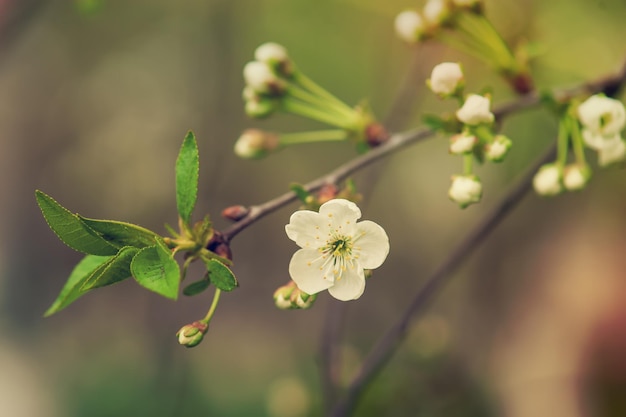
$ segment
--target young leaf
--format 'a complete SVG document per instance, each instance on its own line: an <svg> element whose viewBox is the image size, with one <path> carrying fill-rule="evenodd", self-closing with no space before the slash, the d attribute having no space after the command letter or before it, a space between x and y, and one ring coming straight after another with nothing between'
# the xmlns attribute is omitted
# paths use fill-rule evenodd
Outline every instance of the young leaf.
<svg viewBox="0 0 626 417"><path fill-rule="evenodd" d="M304 203L306 203L308 198L311 194L300 184L296 183L292 183L289 187L291 191L295 193L298 199Z"/></svg>
<svg viewBox="0 0 626 417"><path fill-rule="evenodd" d="M85 293L81 289L82 285L93 273L97 269L103 264L107 262L112 257L106 256L86 255L76 266L73 270L58 296L48 310L44 314L45 318L63 309Z"/></svg>
<svg viewBox="0 0 626 417"><path fill-rule="evenodd" d="M135 256L132 261L130 269L134 278L140 285L165 297L175 300L177 299L180 280L180 271L178 263L175 261L170 251L159 242L155 245L143 248Z"/></svg>
<svg viewBox="0 0 626 417"><path fill-rule="evenodd" d="M127 246L120 249L118 253L96 269L81 286L81 290L85 291L110 285L126 279L131 276L130 267L132 259L138 253L139 249Z"/></svg>
<svg viewBox="0 0 626 417"><path fill-rule="evenodd" d="M192 212L196 203L198 187L199 163L199 154L196 139L194 133L189 131L183 141L176 163L176 195L177 207L179 215L186 224L189 224Z"/></svg>
<svg viewBox="0 0 626 417"><path fill-rule="evenodd" d="M187 296L193 296L199 294L205 290L210 286L210 281L205 278L200 280L192 283L186 286L183 290L183 294Z"/></svg>
<svg viewBox="0 0 626 417"><path fill-rule="evenodd" d="M36 194L37 202L49 226L59 238L64 243L71 248L83 253L102 256L113 255L117 253L118 249L111 245L99 235L91 229L78 218L78 216L70 212L59 204L54 199L37 189Z"/></svg>
<svg viewBox="0 0 626 417"><path fill-rule="evenodd" d="M205 262L209 276L210 281L219 289L223 291L231 291L239 285L234 275L230 269L221 262L216 259L211 259Z"/></svg>
<svg viewBox="0 0 626 417"><path fill-rule="evenodd" d="M140 248L154 245L160 236L149 230L134 224L117 221L90 219L77 215L81 221L87 225L91 229L97 233L110 244L118 248L129 246Z"/></svg>

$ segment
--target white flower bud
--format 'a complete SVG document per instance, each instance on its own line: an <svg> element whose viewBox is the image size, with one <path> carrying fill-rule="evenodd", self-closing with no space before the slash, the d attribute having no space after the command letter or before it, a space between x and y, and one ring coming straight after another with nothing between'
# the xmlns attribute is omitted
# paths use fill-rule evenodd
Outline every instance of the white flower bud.
<svg viewBox="0 0 626 417"><path fill-rule="evenodd" d="M462 133L454 135L450 138L450 143L449 152L456 155L460 155L472 152L473 149L477 142L477 138L474 136L467 133Z"/></svg>
<svg viewBox="0 0 626 417"><path fill-rule="evenodd" d="M429 24L433 26L439 26L443 24L450 15L450 8L447 0L428 0L423 9L422 13L425 21Z"/></svg>
<svg viewBox="0 0 626 417"><path fill-rule="evenodd" d="M278 147L279 141L278 136L274 134L256 129L248 129L244 131L235 144L234 149L235 154L240 157L246 159L250 159L261 158Z"/></svg>
<svg viewBox="0 0 626 417"><path fill-rule="evenodd" d="M580 190L584 188L591 176L591 172L587 166L576 164L572 164L564 167L563 183L566 189L570 191Z"/></svg>
<svg viewBox="0 0 626 417"><path fill-rule="evenodd" d="M204 336L208 330L208 324L202 321L197 321L190 324L185 325L178 331L176 335L178 339L179 344L190 348L196 346L202 342Z"/></svg>
<svg viewBox="0 0 626 417"><path fill-rule="evenodd" d="M492 123L495 118L493 114L490 110L490 99L484 96L473 94L468 96L463 105L456 113L457 119L468 125L477 125L483 123Z"/></svg>
<svg viewBox="0 0 626 417"><path fill-rule="evenodd" d="M559 194L562 190L561 177L561 173L559 167L555 164L546 164L540 168L533 178L533 186L536 192L540 195L547 196L551 196Z"/></svg>
<svg viewBox="0 0 626 417"><path fill-rule="evenodd" d="M255 51L254 56L257 61L268 63L273 62L281 62L289 60L288 52L282 45L272 42L268 42L259 46Z"/></svg>
<svg viewBox="0 0 626 417"><path fill-rule="evenodd" d="M485 146L485 155L487 159L493 162L499 162L503 161L509 150L512 146L512 141L507 137L503 135L496 135L493 142Z"/></svg>
<svg viewBox="0 0 626 417"><path fill-rule="evenodd" d="M479 179L474 175L459 175L452 177L452 183L448 193L449 198L459 204L461 208L464 208L471 204L479 202L482 196L482 185Z"/></svg>
<svg viewBox="0 0 626 417"><path fill-rule="evenodd" d="M243 71L243 75L247 86L258 93L265 94L271 93L277 95L283 94L285 86L283 81L277 77L268 64L260 61L251 61L246 64Z"/></svg>
<svg viewBox="0 0 626 417"><path fill-rule="evenodd" d="M422 37L425 28L423 20L420 14L413 10L406 10L397 15L394 22L395 31L397 36L404 41L411 43L417 42Z"/></svg>
<svg viewBox="0 0 626 417"><path fill-rule="evenodd" d="M449 96L460 90L463 86L464 76L461 67L458 63L445 62L437 65L433 68L430 79L426 82L433 92L441 96Z"/></svg>
<svg viewBox="0 0 626 417"><path fill-rule="evenodd" d="M593 133L600 134L604 136L609 135L613 135L620 132L624 127L626 123L626 111L623 104L619 101L614 99L599 95L595 95L590 97L578 107L578 117L584 127Z"/></svg>
<svg viewBox="0 0 626 417"><path fill-rule="evenodd" d="M619 135L615 135L613 141L607 141L604 147L598 150L598 161L599 165L603 167L615 163L622 161L626 159L626 145Z"/></svg>

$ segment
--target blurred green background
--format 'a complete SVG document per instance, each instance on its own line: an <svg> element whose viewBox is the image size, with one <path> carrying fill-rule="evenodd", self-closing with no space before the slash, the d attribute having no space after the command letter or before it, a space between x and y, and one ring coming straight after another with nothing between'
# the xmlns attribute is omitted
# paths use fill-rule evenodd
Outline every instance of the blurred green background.
<svg viewBox="0 0 626 417"><path fill-rule="evenodd" d="M266 121L248 121L243 112L241 70L261 42L279 41L309 76L352 105L367 98L376 114L397 130L418 125L421 114L453 110L426 90L424 82L434 65L445 60L461 61L465 67L468 92L492 85L495 104L513 98L505 84L474 59L432 43L418 50L418 70L407 73L413 51L393 36L393 20L398 11L423 4L404 0L189 0L177 2L162 0L79 0L58 2L1 0L0 9L0 289L0 415L13 417L224 416L291 417L321 415L322 402L317 364L320 334L334 301L325 293L309 311L278 311L272 303L272 291L288 281L287 264L295 248L282 231L295 204L276 213L240 234L233 242L235 270L242 287L224 296L203 344L192 350L180 347L173 336L179 327L203 316L210 302L208 294L172 303L142 289L131 280L87 295L58 315L42 319L80 255L65 247L48 228L35 203L34 189L42 189L65 206L86 216L130 221L160 232L176 221L173 166L185 131L194 129L199 141L201 165L200 198L196 213L211 213L219 229L227 225L218 214L227 205L260 203L286 191L290 181L309 182L355 155L349 144L318 144L289 149L262 161L241 161L232 154L233 143L243 129L254 126L285 132L317 128L316 123L282 115ZM623 167L597 171L586 190L552 199L529 196L455 275L453 281L413 326L406 343L365 395L357 416L625 416L626 380L626 232L626 183ZM362 299L347 304L344 321L342 381L347 381L373 342L397 318L426 277L502 195L520 172L556 137L556 121L543 111L533 109L508 118L502 129L516 144L506 163L478 168L486 189L482 204L461 211L446 198L450 175L461 171L461 161L447 154L447 137L416 145L355 176L356 183L365 194L364 217L383 225L391 238L391 255L370 281ZM571 85L617 71L626 59L626 3L621 0L486 1L487 14L508 41L539 40L544 52L535 62L533 69L539 88ZM415 105L392 105L406 78Z"/></svg>

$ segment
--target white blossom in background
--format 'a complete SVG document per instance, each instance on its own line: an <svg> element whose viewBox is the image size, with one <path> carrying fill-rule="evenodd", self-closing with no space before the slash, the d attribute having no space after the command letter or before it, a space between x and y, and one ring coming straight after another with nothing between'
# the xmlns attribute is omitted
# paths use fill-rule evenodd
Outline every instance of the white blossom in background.
<svg viewBox="0 0 626 417"><path fill-rule="evenodd" d="M471 94L466 99L463 105L456 113L458 120L468 125L477 125L483 123L492 123L495 118L494 114L490 111L490 106L491 102L489 98L481 95Z"/></svg>
<svg viewBox="0 0 626 417"><path fill-rule="evenodd" d="M450 14L450 8L448 4L447 0L428 0L423 9L422 12L424 18L427 23L434 26L439 26L444 23Z"/></svg>
<svg viewBox="0 0 626 417"><path fill-rule="evenodd" d="M623 104L619 101L611 98L599 95L595 95L590 97L578 107L578 117L585 130L592 134L604 136L612 136L622 131L626 123L626 111Z"/></svg>
<svg viewBox="0 0 626 417"><path fill-rule="evenodd" d="M561 172L559 168L555 163L543 165L535 175L533 179L533 186L535 190L539 195L548 196L556 195L562 192L563 188L561 181Z"/></svg>
<svg viewBox="0 0 626 417"><path fill-rule="evenodd" d="M284 89L284 82L278 78L267 63L259 61L250 61L244 67L243 74L246 85L255 92L260 93L267 93L276 92Z"/></svg>
<svg viewBox="0 0 626 417"><path fill-rule="evenodd" d="M566 189L570 191L574 191L583 189L587 183L590 178L591 173L588 167L577 164L573 164L565 166L564 170L563 179L563 183Z"/></svg>
<svg viewBox="0 0 626 417"><path fill-rule="evenodd" d="M289 265L289 273L298 288L308 294L315 294L327 289L334 298L345 301L360 298L365 288L365 269L374 269L382 265L389 252L389 242L387 234L382 227L371 221L356 222L361 216L361 212L355 203L342 199L333 199L323 204L318 212L307 210L300 210L293 213L285 229L287 234L300 248L293 256Z"/></svg>
<svg viewBox="0 0 626 417"><path fill-rule="evenodd" d="M272 42L268 42L258 46L254 53L254 56L257 61L269 63L272 62L280 62L288 60L289 58L286 48L279 44Z"/></svg>
<svg viewBox="0 0 626 417"><path fill-rule="evenodd" d="M618 135L615 135L611 141L607 141L601 149L598 149L598 161L599 165L603 167L609 165L626 160L626 144L622 138Z"/></svg>
<svg viewBox="0 0 626 417"><path fill-rule="evenodd" d="M434 67L431 73L431 76L427 83L431 90L436 94L443 96L448 96L453 94L463 87L464 76L461 67L458 63L446 62L438 64Z"/></svg>
<svg viewBox="0 0 626 417"><path fill-rule="evenodd" d="M496 135L492 143L486 145L485 150L485 155L487 159L493 162L499 162L503 161L512 145L512 141L507 137L503 135Z"/></svg>
<svg viewBox="0 0 626 417"><path fill-rule="evenodd" d="M237 156L246 159L250 159L261 158L277 148L279 144L279 138L277 135L257 129L248 129L243 132L234 145L234 151Z"/></svg>
<svg viewBox="0 0 626 417"><path fill-rule="evenodd" d="M482 184L476 175L457 175L452 177L452 182L448 192L449 198L460 205L462 209L474 203L478 203L481 199L482 195Z"/></svg>
<svg viewBox="0 0 626 417"><path fill-rule="evenodd" d="M477 142L477 138L473 135L464 132L451 136L450 141L449 152L456 155L461 155L466 154L472 152Z"/></svg>
<svg viewBox="0 0 626 417"><path fill-rule="evenodd" d="M394 24L395 31L397 36L404 41L411 43L418 41L424 32L425 28L424 22L420 14L413 10L407 10L398 14L395 19Z"/></svg>

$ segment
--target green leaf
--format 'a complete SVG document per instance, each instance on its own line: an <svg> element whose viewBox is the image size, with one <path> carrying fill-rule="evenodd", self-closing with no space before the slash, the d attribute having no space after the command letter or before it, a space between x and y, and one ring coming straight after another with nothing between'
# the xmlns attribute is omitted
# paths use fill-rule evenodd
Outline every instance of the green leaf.
<svg viewBox="0 0 626 417"><path fill-rule="evenodd" d="M112 257L106 262L99 266L88 278L81 286L82 291L108 286L126 279L131 276L130 267L132 259L138 253L139 249L132 247L122 247L116 255Z"/></svg>
<svg viewBox="0 0 626 417"><path fill-rule="evenodd" d="M311 194L300 184L296 183L292 183L289 187L291 191L295 193L298 199L304 203L307 203L307 199Z"/></svg>
<svg viewBox="0 0 626 417"><path fill-rule="evenodd" d="M131 264L131 271L134 278L140 285L165 297L175 300L177 299L180 280L180 271L178 263L174 259L172 253L160 241L155 245L143 248L134 257Z"/></svg>
<svg viewBox="0 0 626 417"><path fill-rule="evenodd" d="M183 290L183 294L187 296L193 296L199 294L204 291L210 286L210 281L206 278L200 280L187 285Z"/></svg>
<svg viewBox="0 0 626 417"><path fill-rule="evenodd" d="M219 289L223 291L231 291L239 285L234 275L230 269L225 265L221 262L216 259L211 259L205 262L209 276L210 281Z"/></svg>
<svg viewBox="0 0 626 417"><path fill-rule="evenodd" d="M179 215L186 224L190 224L190 218L197 200L199 167L199 154L196 139L194 133L189 131L183 141L176 163L176 195L177 207Z"/></svg>
<svg viewBox="0 0 626 417"><path fill-rule="evenodd" d="M59 204L52 198L41 191L37 190L36 195L37 202L49 226L64 244L76 250L88 254L105 256L108 255L115 255L119 249L111 245L99 235L80 220L78 216L70 212Z"/></svg>
<svg viewBox="0 0 626 417"><path fill-rule="evenodd" d="M134 224L117 221L90 219L78 215L79 219L91 229L97 233L110 244L118 248L129 246L140 248L154 245L159 237L156 233Z"/></svg>
<svg viewBox="0 0 626 417"><path fill-rule="evenodd" d="M57 298L50 307L44 314L45 318L65 308L86 292L81 290L82 285L93 273L97 269L103 264L107 262L111 257L107 256L87 255L78 263L71 273Z"/></svg>

